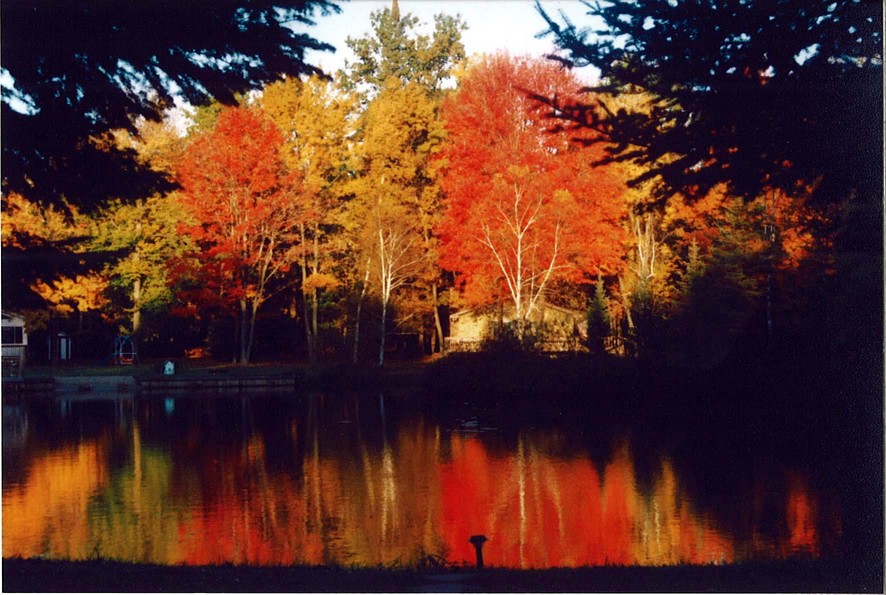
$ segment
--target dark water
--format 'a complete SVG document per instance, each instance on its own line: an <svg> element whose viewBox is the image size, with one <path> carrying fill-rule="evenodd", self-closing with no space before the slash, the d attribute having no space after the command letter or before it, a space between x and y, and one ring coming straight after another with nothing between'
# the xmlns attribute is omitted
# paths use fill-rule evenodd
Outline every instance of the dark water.
<svg viewBox="0 0 886 595"><path fill-rule="evenodd" d="M426 414L416 395L293 395L278 397L143 398L115 400L37 399L22 405L3 405L3 555L65 559L107 558L167 564L305 564L410 565L433 553L455 563L475 560L470 535L487 535L484 557L487 565L521 568L594 565L664 565L792 558L832 558L844 555L840 491L816 470L817 465L718 443L716 437L683 449L652 439L639 428L617 430L580 422L552 427L494 427L488 420Z"/></svg>

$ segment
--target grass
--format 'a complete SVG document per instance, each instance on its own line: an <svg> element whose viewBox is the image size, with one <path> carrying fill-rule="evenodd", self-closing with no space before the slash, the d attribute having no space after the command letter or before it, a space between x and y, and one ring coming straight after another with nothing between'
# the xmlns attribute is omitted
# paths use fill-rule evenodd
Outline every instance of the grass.
<svg viewBox="0 0 886 595"><path fill-rule="evenodd" d="M882 569L854 569L839 563L806 560L714 566L626 567L596 567L523 570L492 568L423 573L413 569L359 568L292 566L168 566L96 560L79 562L13 558L3 560L3 591L187 592L416 592L440 590L488 592L882 592Z"/></svg>

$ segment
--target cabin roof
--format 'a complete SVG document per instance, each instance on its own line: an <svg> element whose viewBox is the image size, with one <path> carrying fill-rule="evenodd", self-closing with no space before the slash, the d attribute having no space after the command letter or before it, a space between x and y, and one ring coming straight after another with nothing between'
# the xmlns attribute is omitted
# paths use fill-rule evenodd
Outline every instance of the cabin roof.
<svg viewBox="0 0 886 595"><path fill-rule="evenodd" d="M1 316L4 323L10 323L14 324L19 323L24 324L24 318L19 314L7 311L0 311L0 318Z"/></svg>

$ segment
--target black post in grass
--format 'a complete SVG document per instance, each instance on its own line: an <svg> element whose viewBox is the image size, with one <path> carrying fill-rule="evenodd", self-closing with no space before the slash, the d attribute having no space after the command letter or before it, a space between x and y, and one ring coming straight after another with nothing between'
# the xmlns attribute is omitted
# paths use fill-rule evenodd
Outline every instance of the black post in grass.
<svg viewBox="0 0 886 595"><path fill-rule="evenodd" d="M485 535L472 535L468 541L474 546L476 553L476 564L478 569L483 569L484 567L482 548L484 544L488 539Z"/></svg>

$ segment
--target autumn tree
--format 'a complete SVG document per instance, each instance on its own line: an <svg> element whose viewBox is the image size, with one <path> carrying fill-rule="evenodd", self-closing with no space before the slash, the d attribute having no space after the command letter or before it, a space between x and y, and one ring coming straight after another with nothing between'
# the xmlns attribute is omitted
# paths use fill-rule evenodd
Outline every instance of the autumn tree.
<svg viewBox="0 0 886 595"><path fill-rule="evenodd" d="M627 232L622 263L615 280L614 294L618 297L620 337L627 352L634 355L642 352L660 339L661 321L667 318L676 298L673 282L677 261L672 238L665 222L664 208L654 200L653 188L655 181L648 181L631 187L627 182L641 174L642 167L635 164L619 163L608 165L625 183L625 190L620 198L623 202L622 224Z"/></svg>
<svg viewBox="0 0 886 595"><path fill-rule="evenodd" d="M191 136L186 135L183 130L185 122L177 120L183 114L171 111L164 114L161 120L152 120L144 118L137 118L133 129L121 128L113 129L93 137L94 146L110 151L114 150L134 152L134 158L138 164L155 172L167 180L172 181L178 164ZM192 123L189 132L202 131L198 124L204 119L203 114L210 111L216 114L221 111L221 104L214 102L208 105L195 108L190 117Z"/></svg>
<svg viewBox="0 0 886 595"><path fill-rule="evenodd" d="M216 288L219 302L234 307L238 314L239 361L247 364L251 356L257 312L272 290L271 283L291 267L298 257L296 230L305 217L305 209L296 176L289 172L283 152L283 137L275 124L258 110L246 107L224 109L213 130L199 137L190 144L178 169L178 180L182 187L179 205L194 223L180 227L196 245L197 251L188 255L197 279L203 277Z"/></svg>
<svg viewBox="0 0 886 595"><path fill-rule="evenodd" d="M382 93L369 104L360 121L361 138L356 150L359 157L357 176L350 187L354 197L349 216L360 223L358 246L369 266L373 270L382 306L382 345L378 363L383 364L383 351L389 306L396 293L409 281L412 285L422 276L434 275L433 261L427 258L429 237L424 234L427 214L423 209L431 183L427 167L433 152L438 150L444 129L436 118L435 108L423 89L416 84L404 85L392 77Z"/></svg>
<svg viewBox="0 0 886 595"><path fill-rule="evenodd" d="M154 196L130 203L111 201L96 212L91 219L88 249L94 252L109 254L110 261L104 266L104 273L109 280L109 287L126 295L121 308L129 321L124 326L129 334L140 334L144 311L164 311L172 301L168 264L170 260L183 254L187 248L188 237L178 234L178 224L185 223L178 198L174 194Z"/></svg>
<svg viewBox="0 0 886 595"><path fill-rule="evenodd" d="M743 314L734 317L737 323L711 331L709 335L734 336L739 332L757 335L759 341L769 347L782 340L781 334L796 332L802 310L811 307L809 301L822 299L821 289L832 282L834 267L835 207L816 204L807 192L789 196L773 188L751 201L732 195L721 184L702 198L692 201L679 197L672 199L665 210L662 224L668 231L670 245L674 251L683 255L684 280L679 288L681 317L686 321L692 318L687 301L692 295L692 288L707 288L708 299L721 306L706 305L696 296L689 301L723 318L730 317L730 304L738 305ZM711 284L716 282L725 293L717 299ZM718 326L710 321L705 323L711 330ZM726 294L734 295L736 299L728 300ZM747 320L752 309L756 313Z"/></svg>
<svg viewBox="0 0 886 595"><path fill-rule="evenodd" d="M101 273L91 273L84 275L63 275L58 278L48 281L40 279L34 281L31 286L32 290L44 299L52 312L64 318L68 318L72 315L76 315L77 323L77 330L81 331L83 327L83 318L85 314L101 310L107 302L105 293L109 283L109 278Z"/></svg>
<svg viewBox="0 0 886 595"><path fill-rule="evenodd" d="M389 309L396 292L416 277L421 263L422 254L418 245L419 236L415 227L409 224L409 215L402 202L395 199L396 190L389 194L382 188L377 201L372 205L370 230L373 235L371 253L378 282L378 289L381 306L378 366L384 366Z"/></svg>
<svg viewBox="0 0 886 595"><path fill-rule="evenodd" d="M140 330L143 310L162 311L171 298L166 276L167 260L183 243L176 230L179 210L167 198L158 196L132 203L112 201L91 213L83 213L76 206L68 204L64 208L34 203L12 192L4 204L4 291L5 307L12 307L26 315L29 322L29 332L43 330L85 333L101 332L122 319L129 319L120 326L129 334ZM84 355L95 347L94 335L77 350ZM100 324L86 326L87 321Z"/></svg>
<svg viewBox="0 0 886 595"><path fill-rule="evenodd" d="M94 255L87 252L89 237L89 219L74 204L64 203L60 206L33 201L16 192L11 192L3 196L2 213L3 307L21 312L28 320L29 333L44 328L54 321L59 322L76 314L76 330L82 330L84 314L100 311L106 303L107 276L100 273L102 263Z"/></svg>
<svg viewBox="0 0 886 595"><path fill-rule="evenodd" d="M616 271L623 234L618 222L620 184L608 171L591 167L592 155L567 135L551 130L547 107L531 98L530 93L577 95L580 84L566 72L547 61L498 55L485 58L466 72L458 92L446 99L443 112L448 138L442 154L445 171L442 185L447 197L446 213L438 229L441 236L441 265L458 274L458 280L469 303L481 305L503 300L512 304L519 324L524 324L543 299L550 283L556 279L579 281L585 276Z"/></svg>
<svg viewBox="0 0 886 595"><path fill-rule="evenodd" d="M259 102L260 107L276 124L284 137L283 156L290 171L297 172L301 182L300 192L305 211L298 228L300 249L299 258L301 303L309 360L313 363L320 346L321 314L320 310L321 294L338 286L340 281L334 274L334 259L341 256L335 239L341 228L341 196L350 171L348 167L348 139L352 131L351 117L354 107L354 100L331 82L313 76L305 80L286 79L266 87Z"/></svg>
<svg viewBox="0 0 886 595"><path fill-rule="evenodd" d="M411 187L410 200L414 203L410 210L416 218L421 236L420 247L426 264L412 286L408 301L412 312L418 320L417 329L424 336L426 317L433 319L431 350L443 350L443 329L440 312L444 283L439 270L428 264L436 261L438 240L434 231L442 212L441 193L437 180L436 165L431 162L431 157L441 139L439 132L439 116L440 102L447 91L443 88L454 70L466 57L460 34L466 28L460 18L442 14L435 16L433 33L425 35L420 32L421 23L412 14L400 14L398 2L394 0L391 7L373 13L371 32L360 39L348 38L347 43L357 57L353 64L348 63L340 75L345 87L358 93L368 110L385 110L409 129L405 144L392 148L393 153L401 152L413 171L408 182ZM404 108L409 115L401 117L397 112ZM378 107L379 99L388 107Z"/></svg>
<svg viewBox="0 0 886 595"><path fill-rule="evenodd" d="M646 180L659 176L656 195L664 200L678 192L697 199L723 183L730 194L752 200L773 189L792 197L809 187L815 200L842 206L835 245L838 280L829 297L828 324L811 326L808 335L830 334L833 368L858 388L880 412L883 380L871 371L883 368L883 166L882 153L883 3L862 0L753 2L640 0L616 0L588 4L588 20L572 23L537 4L559 46L574 65L593 65L601 70L602 91L610 95L638 89L654 95L661 103L647 114L628 109L603 112L563 109L572 121L599 131L615 144L611 158L653 165L644 175ZM676 157L666 163L657 160L669 152ZM809 343L797 342L790 349L806 349ZM563 104L551 96L551 104Z"/></svg>
<svg viewBox="0 0 886 595"><path fill-rule="evenodd" d="M3 195L2 206L2 244L4 248L16 248L23 249L38 245L67 243L84 235L83 220L79 215L79 210L74 205L64 204L59 207L52 204L45 205L28 199L20 193L11 192Z"/></svg>

